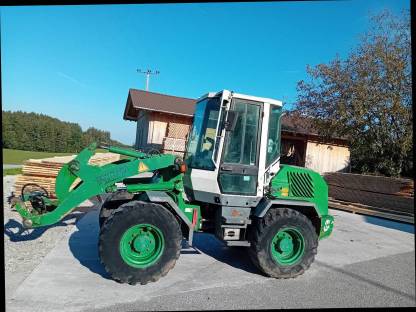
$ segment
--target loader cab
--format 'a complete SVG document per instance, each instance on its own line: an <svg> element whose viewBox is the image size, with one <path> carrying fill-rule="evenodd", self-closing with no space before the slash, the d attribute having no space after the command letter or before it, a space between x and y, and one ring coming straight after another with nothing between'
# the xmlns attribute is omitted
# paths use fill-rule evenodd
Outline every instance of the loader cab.
<svg viewBox="0 0 416 312"><path fill-rule="evenodd" d="M187 168L184 178L184 185L186 194L191 200L221 205L255 207L264 194L264 188L279 169L280 143L280 118L282 110L282 102L271 99L245 95L224 90L217 93L208 93L198 99L196 106L192 128L189 133L185 157Z"/></svg>

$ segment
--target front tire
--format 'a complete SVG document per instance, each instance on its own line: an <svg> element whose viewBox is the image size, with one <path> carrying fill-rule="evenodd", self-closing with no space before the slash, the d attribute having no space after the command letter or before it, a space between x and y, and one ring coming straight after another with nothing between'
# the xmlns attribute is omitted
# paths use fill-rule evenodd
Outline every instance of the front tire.
<svg viewBox="0 0 416 312"><path fill-rule="evenodd" d="M268 211L264 217L254 220L251 235L251 246L249 250L249 254L251 259L256 266L268 276L276 278L292 278L303 274L311 265L317 252L318 242L318 237L314 227L311 222L306 216L295 210L287 208L275 208Z"/></svg>
<svg viewBox="0 0 416 312"><path fill-rule="evenodd" d="M158 204L138 201L131 201L120 206L106 219L100 231L99 244L100 259L106 270L114 280L123 283L128 283L133 285L137 283L144 284L157 281L161 277L166 275L174 266L180 254L182 235L179 223L173 214L164 207Z"/></svg>
<svg viewBox="0 0 416 312"><path fill-rule="evenodd" d="M107 218L111 215L112 211L116 209L123 204L131 200L133 196L129 193L125 191L116 191L108 196L108 197L103 203L100 209L99 216L99 227L101 228Z"/></svg>

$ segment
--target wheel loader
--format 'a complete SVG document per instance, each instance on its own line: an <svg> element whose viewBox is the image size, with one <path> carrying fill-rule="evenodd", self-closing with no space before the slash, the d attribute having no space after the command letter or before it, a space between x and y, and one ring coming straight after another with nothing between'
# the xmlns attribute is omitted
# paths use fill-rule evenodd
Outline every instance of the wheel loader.
<svg viewBox="0 0 416 312"><path fill-rule="evenodd" d="M304 273L311 265L317 252L318 241L331 235L334 219L328 212L328 190L325 181L318 173L305 168L280 164L280 154L282 102L274 99L251 96L223 90L216 93L205 94L197 100L193 124L187 139L186 153L183 159L172 154L146 153L141 151L93 143L84 149L72 160L63 166L56 179L56 199L50 198L45 189L33 184L23 188L21 196L12 198L11 202L23 219L22 223L28 229L56 223L87 199L96 197L102 200L98 221L100 228L98 246L101 262L113 279L119 282L132 284L154 282L171 270L179 256L183 238L192 246L194 232L208 232L214 235L227 246L245 248L254 265L267 276L278 278L292 278ZM102 166L90 165L89 161L98 147L124 156L119 160Z"/></svg>

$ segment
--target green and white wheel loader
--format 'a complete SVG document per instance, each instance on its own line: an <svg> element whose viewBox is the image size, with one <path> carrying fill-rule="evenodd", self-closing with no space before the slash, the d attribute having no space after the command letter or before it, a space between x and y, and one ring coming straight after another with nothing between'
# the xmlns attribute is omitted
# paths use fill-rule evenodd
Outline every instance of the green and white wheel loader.
<svg viewBox="0 0 416 312"><path fill-rule="evenodd" d="M59 171L56 181L56 199L49 198L45 190L32 184L23 190L21 195L10 200L22 217L24 226L28 228L49 225L59 221L85 200L93 197L106 198L102 204L99 219L100 230L98 247L102 264L115 281L132 284L154 282L173 268L180 254L181 242L184 237L191 246L194 232L211 232L226 245L245 247L254 264L266 275L277 278L289 278L298 276L310 267L316 254L319 240L331 235L334 219L328 212L328 190L324 179L317 173L305 168L280 164L280 131L282 111L282 102L272 99L245 95L224 90L216 93L208 93L198 99L192 128L189 134L184 160L170 154L148 154L135 150L103 145L99 147L125 156L121 160L101 166L90 165L88 161L94 154L98 144L93 143L82 151ZM151 177L142 177L144 172L152 173Z"/></svg>

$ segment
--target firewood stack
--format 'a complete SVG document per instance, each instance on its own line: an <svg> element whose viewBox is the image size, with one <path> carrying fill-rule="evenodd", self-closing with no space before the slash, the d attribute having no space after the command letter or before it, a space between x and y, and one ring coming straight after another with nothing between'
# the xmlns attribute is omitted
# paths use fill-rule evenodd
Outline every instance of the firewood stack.
<svg viewBox="0 0 416 312"><path fill-rule="evenodd" d="M28 183L34 183L39 185L46 189L51 198L55 198L55 182L58 174L63 165L67 163L76 157L76 155L72 155L70 156L62 156L40 159L30 159L23 162L22 175L18 175L16 178L15 187L15 191L16 195L20 195L23 186ZM97 153L89 160L89 164L99 166L116 161L120 159L120 155L113 153Z"/></svg>

